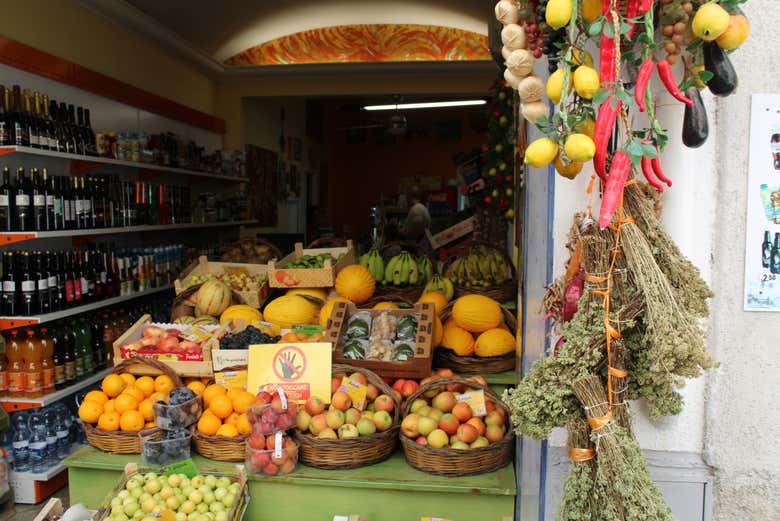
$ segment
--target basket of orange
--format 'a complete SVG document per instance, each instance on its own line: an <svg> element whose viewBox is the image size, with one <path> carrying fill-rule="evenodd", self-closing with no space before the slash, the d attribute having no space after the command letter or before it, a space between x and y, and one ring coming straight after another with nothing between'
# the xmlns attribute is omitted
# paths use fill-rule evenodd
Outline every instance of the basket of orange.
<svg viewBox="0 0 780 521"><path fill-rule="evenodd" d="M83 423L86 436L89 444L103 451L116 454L141 454L141 440L140 433L149 438L159 438L161 432L154 421L154 403L161 401L166 402L171 390L182 385L181 380L168 366L158 361L137 357L123 361L114 367L113 372L105 377L101 383L101 389L88 391L79 405L78 414ZM162 373L156 377L144 376L137 378L129 371L135 365L148 365L157 369Z"/></svg>
<svg viewBox="0 0 780 521"><path fill-rule="evenodd" d="M198 420L192 436L193 445L197 453L210 459L235 462L244 461L246 452L245 442L251 431L251 426L247 418L247 413L255 400L255 396L239 387L228 388L219 384L213 383L205 387L202 392L203 412Z"/></svg>

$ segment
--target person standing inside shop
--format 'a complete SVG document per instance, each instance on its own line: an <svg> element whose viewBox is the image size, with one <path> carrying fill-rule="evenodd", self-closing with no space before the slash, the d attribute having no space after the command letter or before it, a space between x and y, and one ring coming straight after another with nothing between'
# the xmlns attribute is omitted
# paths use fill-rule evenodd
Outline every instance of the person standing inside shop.
<svg viewBox="0 0 780 521"><path fill-rule="evenodd" d="M401 230L402 237L410 241L427 245L426 229L429 229L431 222L431 216L426 206L421 202L422 198L422 194L418 186L412 186L407 195L407 201L409 206L409 210Z"/></svg>

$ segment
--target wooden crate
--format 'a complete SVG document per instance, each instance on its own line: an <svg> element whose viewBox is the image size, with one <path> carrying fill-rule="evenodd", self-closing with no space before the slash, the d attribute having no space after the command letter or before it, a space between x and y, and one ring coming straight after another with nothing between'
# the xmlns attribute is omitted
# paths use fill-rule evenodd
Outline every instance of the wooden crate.
<svg viewBox="0 0 780 521"><path fill-rule="evenodd" d="M211 350L212 340L204 342L202 349L203 361L185 361L157 359L169 366L180 376L189 377L213 377ZM145 325L156 325L166 328L182 329L186 326L179 324L169 324L153 323L149 314L143 316L126 331L113 343L114 357L114 364L117 365L122 362L120 345L141 339ZM159 371L151 367L135 365L130 369L133 374L146 375L158 375ZM218 335L222 326L215 326L214 332Z"/></svg>
<svg viewBox="0 0 780 521"><path fill-rule="evenodd" d="M346 247L320 248L304 249L302 243L296 243L294 252L280 260L272 259L268 265L268 277L269 285L273 288L289 288L300 287L304 288L315 287L334 287L336 276L341 269L356 262L356 258L352 241L348 239ZM326 260L323 268L301 269L287 269L283 267L304 255L318 255L323 253L328 253L335 257L343 253L344 255L335 265L331 264L330 260Z"/></svg>
<svg viewBox="0 0 780 521"><path fill-rule="evenodd" d="M382 377L407 378L423 378L431 375L432 361L432 343L435 309L432 303L417 303L413 309L383 310L360 310L353 303L337 302L329 318L324 336L325 340L333 343L333 362L351 365L368 369ZM385 311L397 316L418 314L418 327L415 345L415 355L409 360L402 362L397 361L357 360L344 358L340 340L346 332L349 317L360 311L369 313L372 319Z"/></svg>
<svg viewBox="0 0 780 521"><path fill-rule="evenodd" d="M232 263L227 262L209 261L206 256L200 256L197 262L191 263L179 276L174 282L174 287L176 296L185 290L184 283L189 276L195 275L216 274L229 273L235 271L244 271L250 275L255 275L268 276L268 265L258 264ZM249 289L240 291L233 290L240 298L242 303L259 309L266 301L270 293L270 289L267 280L263 285L254 284L250 284Z"/></svg>
<svg viewBox="0 0 780 521"><path fill-rule="evenodd" d="M472 232L476 221L476 217L472 216L438 233L433 234L428 230L426 230L427 237L433 249L437 249Z"/></svg>

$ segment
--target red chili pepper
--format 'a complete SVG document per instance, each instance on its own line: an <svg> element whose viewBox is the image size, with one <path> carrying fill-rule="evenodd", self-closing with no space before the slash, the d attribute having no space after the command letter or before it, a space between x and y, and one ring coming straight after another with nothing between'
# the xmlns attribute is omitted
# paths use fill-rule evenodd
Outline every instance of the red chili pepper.
<svg viewBox="0 0 780 521"><path fill-rule="evenodd" d="M673 74L670 63L665 59L658 61L658 70L659 76L665 86L669 92L675 99L688 105L693 106L692 100L685 96L679 88Z"/></svg>
<svg viewBox="0 0 780 521"><path fill-rule="evenodd" d="M628 0L626 11L626 18L630 19L634 18L638 16L639 4L639 0ZM627 20L627 22L630 26L628 34L628 38L632 38L635 28L635 24L633 21Z"/></svg>
<svg viewBox="0 0 780 521"><path fill-rule="evenodd" d="M611 4L611 0L602 0L602 14L605 15L610 11Z"/></svg>
<svg viewBox="0 0 780 521"><path fill-rule="evenodd" d="M624 186L631 169L631 161L630 156L620 149L615 154L613 158L611 168L607 179L602 197L602 201L599 218L599 225L601 229L606 228L611 221L620 202Z"/></svg>
<svg viewBox="0 0 780 521"><path fill-rule="evenodd" d="M637 15L638 16L644 15L646 13L652 8L653 4L653 0L639 0L638 10Z"/></svg>
<svg viewBox="0 0 780 521"><path fill-rule="evenodd" d="M602 34L600 48L600 81L603 88L606 84L610 84L615 82L616 73L615 68L616 44L615 39ZM607 88L611 88L613 85L606 85Z"/></svg>
<svg viewBox="0 0 780 521"><path fill-rule="evenodd" d="M664 173L662 169L660 161L660 157L656 157L651 160L652 167L655 174L661 181L665 183L670 187L672 186L672 182Z"/></svg>
<svg viewBox="0 0 780 521"><path fill-rule="evenodd" d="M635 88L635 99L640 111L645 113L647 106L646 108L645 98L648 84L655 66L655 63L652 58L649 58L643 62L638 72Z"/></svg>
<svg viewBox="0 0 780 521"><path fill-rule="evenodd" d="M641 160L641 167L644 175L649 184L654 187L657 191L662 192L664 191L664 187L656 178L653 172L652 164L650 158L643 156Z"/></svg>
<svg viewBox="0 0 780 521"><path fill-rule="evenodd" d="M603 181L606 181L606 169L607 147L621 107L621 103L618 99L613 109L612 104L615 95L610 95L602 104L599 109L595 125L593 140L596 146L596 151L593 160L594 168L596 172Z"/></svg>

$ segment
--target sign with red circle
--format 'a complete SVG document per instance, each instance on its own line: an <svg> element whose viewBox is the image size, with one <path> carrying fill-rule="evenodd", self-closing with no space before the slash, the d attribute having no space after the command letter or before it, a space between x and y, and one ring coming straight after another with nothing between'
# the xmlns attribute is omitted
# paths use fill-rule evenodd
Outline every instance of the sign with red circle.
<svg viewBox="0 0 780 521"><path fill-rule="evenodd" d="M305 373L307 365L307 358L303 350L296 346L292 345L286 345L276 352L273 359L273 372L281 381L288 382L293 382L299 379Z"/></svg>

